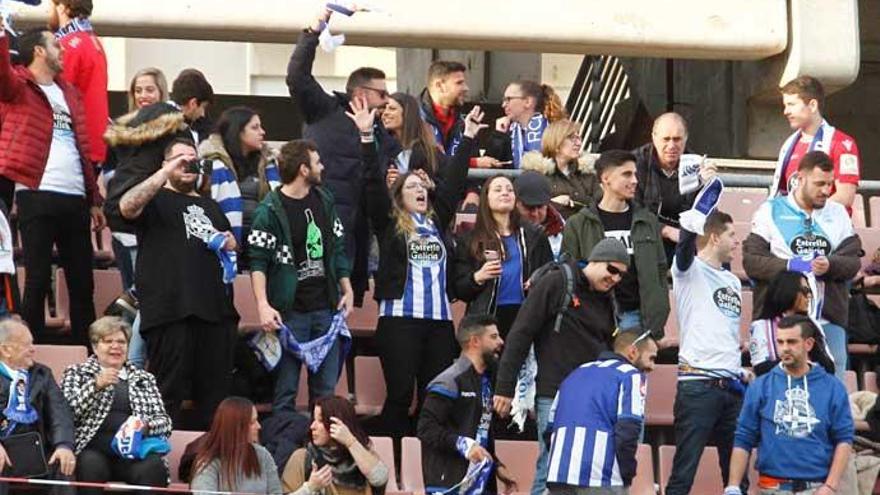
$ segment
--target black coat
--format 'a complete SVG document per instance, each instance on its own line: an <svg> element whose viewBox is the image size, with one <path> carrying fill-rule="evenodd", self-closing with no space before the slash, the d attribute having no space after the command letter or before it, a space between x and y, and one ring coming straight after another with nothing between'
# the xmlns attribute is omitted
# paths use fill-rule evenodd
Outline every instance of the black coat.
<svg viewBox="0 0 880 495"><path fill-rule="evenodd" d="M467 314L495 314L497 306L497 293L500 277L480 285L475 282L473 276L482 266L485 261L481 258L473 258L470 247L473 231L464 234L457 240L454 263L454 290L457 298L468 303ZM547 239L542 230L529 222L523 221L518 233L517 238L521 253L523 253L522 281L523 285L536 269L553 260L552 250Z"/></svg>
<svg viewBox="0 0 880 495"><path fill-rule="evenodd" d="M28 370L30 385L30 402L39 415L38 421L33 425L17 425L11 434L15 434L33 431L38 431L43 439L47 454L51 454L54 449L60 446L68 447L73 452L75 441L75 433L73 415L65 398L57 384L51 370L47 366L36 363ZM9 400L10 379L0 373L0 426L6 428L6 419L2 412Z"/></svg>
<svg viewBox="0 0 880 495"><path fill-rule="evenodd" d="M422 466L425 486L448 488L461 481L467 471L468 463L455 448L459 436L475 439L482 415L482 379L467 357L462 356L435 378L427 387L427 392L418 420L417 433L422 445ZM490 420L488 451L494 454L494 443ZM495 493L495 476L490 476L487 493Z"/></svg>
<svg viewBox="0 0 880 495"><path fill-rule="evenodd" d="M408 263L407 239L396 230L394 221L391 217L392 205L385 181L385 172L380 170L377 154L372 144L364 144L362 150L365 162L369 170L367 184L367 211L377 233L379 244L379 267L375 277L374 297L377 301L397 299L401 298L405 289ZM447 257L447 295L451 300L455 297L452 288L452 257L453 249L450 236L446 232L455 214L456 205L464 196L470 156L476 152L477 142L471 138L464 137L455 156L441 171L436 183L436 188L432 203L434 214L433 220L446 247Z"/></svg>
<svg viewBox="0 0 880 495"><path fill-rule="evenodd" d="M308 30L301 34L289 62L286 82L293 100L302 111L306 125L303 137L314 141L318 146L324 167L323 182L332 191L336 201L337 212L347 234L346 250L355 267L352 277L352 283L357 293L362 293L366 286L366 260L369 248L369 235L362 209L365 177L358 129L345 113L349 110L349 96L336 92L332 95L327 94L311 74L319 35ZM387 132L380 123L375 128L378 147L378 163L385 166L401 147Z"/></svg>

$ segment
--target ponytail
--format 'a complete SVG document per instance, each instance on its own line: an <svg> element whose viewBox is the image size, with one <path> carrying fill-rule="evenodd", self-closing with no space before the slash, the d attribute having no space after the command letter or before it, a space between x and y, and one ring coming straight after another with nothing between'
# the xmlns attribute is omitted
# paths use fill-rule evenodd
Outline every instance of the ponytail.
<svg viewBox="0 0 880 495"><path fill-rule="evenodd" d="M568 115L559 96L551 86L546 84L541 84L543 105L542 113L550 123L563 119L567 119Z"/></svg>

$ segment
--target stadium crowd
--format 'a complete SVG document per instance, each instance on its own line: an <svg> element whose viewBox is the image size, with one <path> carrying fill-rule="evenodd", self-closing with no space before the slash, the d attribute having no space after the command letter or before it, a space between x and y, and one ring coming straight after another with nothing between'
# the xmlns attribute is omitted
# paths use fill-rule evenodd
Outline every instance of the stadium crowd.
<svg viewBox="0 0 880 495"><path fill-rule="evenodd" d="M287 71L287 85L306 122L303 137L270 149L258 111L245 107L224 108L212 129L201 124L215 97L210 82L196 69L183 70L169 85L161 69L144 67L130 80L128 114L109 120L106 55L90 21L92 0L47 0L50 26L14 35L0 23L0 181L3 290L0 330L0 465L4 476L165 487L172 477L164 460L175 428L207 432L189 447L191 490L257 493L383 493L394 474L368 435L391 436L398 454L402 437L420 438L425 488L431 493L625 494L637 474L636 449L645 435L645 395L672 309L679 327L678 380L674 409L675 457L665 494L690 494L704 446L716 445L725 494L747 493L749 457L756 450L760 494L844 494L855 429L844 381L850 286L861 270L862 244L850 221L862 165L855 140L823 119L824 93L820 81L801 75L779 91L793 134L781 146L773 185L741 245L731 216L716 207L725 193L715 163L692 157L685 118L668 112L655 119L651 141L634 150L606 150L595 160L582 153L579 123L569 121L554 89L528 80L511 82L503 92L503 116L491 125L478 105L463 111L468 94L464 64L435 60L420 94L389 93L383 71L365 66L350 73L344 92L326 93L312 73L317 48L334 10L326 8L298 36ZM379 308L374 340L388 395L376 419L359 418L349 398L333 396L353 340L345 320L369 293ZM56 261L66 277L72 343L89 346L91 356L56 376L33 356L48 334L45 308ZM95 319L92 234L108 227L131 314ZM271 413L260 418L253 400L233 396L233 374L242 345L272 374ZM538 440L539 452L531 488L494 455L497 437ZM261 328L241 339L232 282L248 273ZM742 346L743 282L729 267L738 248L755 297L749 352ZM295 404L301 383L307 383L311 420L300 417ZM467 180L470 168L500 169L480 185ZM15 261L25 269L21 304L14 290ZM21 236L21 257L13 259L12 231ZM455 222L461 211L476 211L470 223ZM463 319L454 318L455 301L467 304ZM71 484L52 487L54 493L73 493ZM102 488L79 486L80 493L102 493ZM19 487L2 482L0 494Z"/></svg>

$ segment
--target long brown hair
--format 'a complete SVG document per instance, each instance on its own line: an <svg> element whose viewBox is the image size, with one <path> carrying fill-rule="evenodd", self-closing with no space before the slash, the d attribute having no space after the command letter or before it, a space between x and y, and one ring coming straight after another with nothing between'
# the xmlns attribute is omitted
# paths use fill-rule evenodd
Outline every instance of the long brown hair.
<svg viewBox="0 0 880 495"><path fill-rule="evenodd" d="M488 196L491 185L496 180L505 179L513 185L513 181L508 177L502 174L497 174L487 179L481 188L479 207L469 247L471 255L478 260L482 260L484 256L484 250L489 249L498 251L503 254L503 259L507 259L508 253L504 253L503 244L500 240L499 228L490 209ZM518 210L515 206L510 213L510 227L512 235L518 235L520 226L520 216Z"/></svg>
<svg viewBox="0 0 880 495"><path fill-rule="evenodd" d="M560 98L553 88L546 84L542 84L529 80L520 80L511 84L518 86L524 95L535 99L535 111L542 113L549 122L554 122L567 117L567 113Z"/></svg>
<svg viewBox="0 0 880 495"><path fill-rule="evenodd" d="M412 96L398 91L389 97L402 106L402 127L396 138L403 148L409 150L419 148L426 158L427 166L427 171L431 176L435 175L437 168L437 158L435 152L435 138L420 115L420 106L418 100Z"/></svg>
<svg viewBox="0 0 880 495"><path fill-rule="evenodd" d="M258 476L260 471L259 461L255 450L250 441L250 424L255 405L250 400L240 397L230 397L223 400L216 410L210 430L196 453L193 473L198 473L214 460L219 460L219 485L224 490L235 491L239 473L246 477Z"/></svg>
<svg viewBox="0 0 880 495"><path fill-rule="evenodd" d="M403 187L408 177L415 174L411 171L401 174L393 184L389 192L392 204L391 215L394 222L396 232L400 235L407 237L415 233L416 227L411 215L404 206L402 197L403 191ZM428 196L428 208L425 215L431 218L434 214L430 204L429 195Z"/></svg>
<svg viewBox="0 0 880 495"><path fill-rule="evenodd" d="M326 396L316 400L314 408L321 407L322 423L329 434L331 423L331 418L336 417L346 426L361 445L368 449L370 448L371 442L366 432L358 421L355 410L351 403L347 399L337 396ZM312 442L311 429L309 431L309 441Z"/></svg>

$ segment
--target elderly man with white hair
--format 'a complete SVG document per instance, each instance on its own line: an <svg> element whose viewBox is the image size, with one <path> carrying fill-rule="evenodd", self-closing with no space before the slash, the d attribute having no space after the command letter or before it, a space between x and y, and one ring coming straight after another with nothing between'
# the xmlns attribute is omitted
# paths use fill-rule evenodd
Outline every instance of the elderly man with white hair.
<svg viewBox="0 0 880 495"><path fill-rule="evenodd" d="M73 452L74 438L74 426L70 409L49 368L34 361L35 348L30 330L24 323L14 319L0 320L0 405L3 409L0 413L0 469L5 476L22 477L43 476L57 480L70 479L76 467L76 459ZM49 493L75 493L71 487L56 486ZM48 473L39 454L38 448L43 449L48 457ZM6 494L10 484L3 483L0 487L0 494Z"/></svg>

